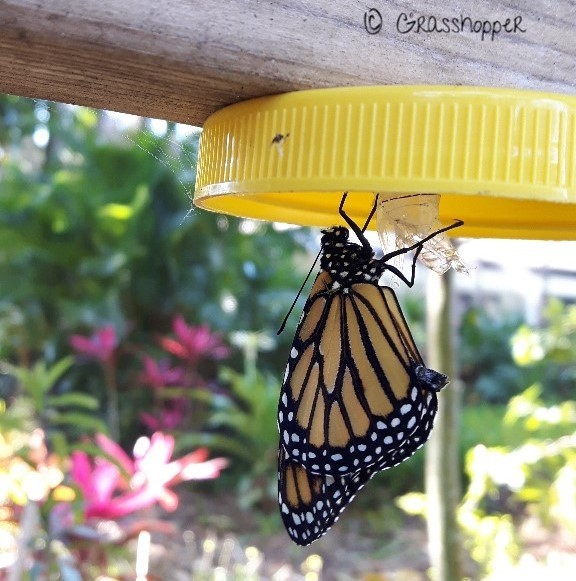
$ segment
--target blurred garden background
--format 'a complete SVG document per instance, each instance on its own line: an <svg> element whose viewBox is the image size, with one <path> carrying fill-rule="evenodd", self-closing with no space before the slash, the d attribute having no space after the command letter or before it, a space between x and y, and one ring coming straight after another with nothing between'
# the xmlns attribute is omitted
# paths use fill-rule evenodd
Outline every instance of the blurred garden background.
<svg viewBox="0 0 576 581"><path fill-rule="evenodd" d="M276 477L277 432L275 415L281 379L304 295L280 337L275 334L318 250L318 231L227 217L199 211L191 206L200 130L182 125L9 96L0 96L0 579L198 579L417 580L429 579L424 504L424 452L373 479L326 537L304 549L293 546L283 531L277 508ZM566 245L542 247L560 267L515 264L512 276L462 243L461 250L472 274L456 276L455 308L459 377L447 388L463 390L459 445L463 496L458 513L468 579L575 579L576 571L576 267ZM425 353L425 270L420 268L414 290L397 289L418 344ZM530 247L517 246L516 252L535 256Z"/></svg>

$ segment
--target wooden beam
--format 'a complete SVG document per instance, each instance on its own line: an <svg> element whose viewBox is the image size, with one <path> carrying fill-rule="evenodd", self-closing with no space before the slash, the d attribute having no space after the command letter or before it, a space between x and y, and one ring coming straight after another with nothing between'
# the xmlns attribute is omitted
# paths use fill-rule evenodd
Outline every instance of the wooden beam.
<svg viewBox="0 0 576 581"><path fill-rule="evenodd" d="M252 97L306 88L375 84L466 84L533 89L569 93L576 93L576 6L569 0L535 0L529 3L494 0L478 0L464 7L460 0L422 1L410 8L381 0L281 0L275 3L256 0L96 0L0 0L0 91L31 97L79 104L200 125L210 113L226 105ZM469 31L475 24L499 22L500 33ZM427 17L436 17L436 28L452 28L450 32L425 32L434 28L434 20ZM364 16L372 6L366 22L375 34L367 33Z"/></svg>

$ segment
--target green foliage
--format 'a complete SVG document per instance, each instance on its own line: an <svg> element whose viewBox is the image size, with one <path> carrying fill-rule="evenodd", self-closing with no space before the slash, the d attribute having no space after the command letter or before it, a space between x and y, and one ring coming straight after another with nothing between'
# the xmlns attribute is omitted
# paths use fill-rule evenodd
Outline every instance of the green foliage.
<svg viewBox="0 0 576 581"><path fill-rule="evenodd" d="M189 210L190 200L185 190L194 184L198 131L184 140L176 135L175 126L169 124L167 134L157 136L147 128L145 119L134 129L115 129L105 114L85 109L3 97L0 101L0 112L19 130L0 132L0 146L7 152L0 165L2 192L0 202L0 319L10 323L10 330L0 335L0 355L23 363L43 352L50 357L63 350L68 333L110 321L121 332L130 329L137 340L165 330L175 313L181 313L190 321L206 321L219 330L275 328L287 309L301 279L293 257L307 237L304 233L279 232L270 225ZM46 147L35 146L31 136L41 128L50 132ZM28 163L21 163L25 148L28 152ZM289 331L281 339L281 343L289 342Z"/></svg>
<svg viewBox="0 0 576 581"><path fill-rule="evenodd" d="M529 515L537 517L543 526L550 528L561 527L572 534L576 534L576 423L576 401L568 401L556 406L545 406L540 398L540 388L533 386L511 400L504 414L502 408L497 413L501 420L482 406L466 410L463 420L463 431L467 432L469 426L483 421L485 438L480 438L474 446L469 440L464 466L469 481L459 512L459 520L466 537L466 545L472 557L479 565L484 576L514 565L522 553L522 540L518 534L517 523L520 518ZM420 493L410 493L397 499L397 504L408 514L426 516L426 496ZM472 424L469 419L475 415L476 419Z"/></svg>
<svg viewBox="0 0 576 581"><path fill-rule="evenodd" d="M257 505L268 512L275 505L276 491L276 458L278 443L276 420L278 393L278 380L253 368L247 373L239 373L229 368L223 368L220 377L229 392L213 394L210 401L211 409L205 430L200 434L182 435L179 439L179 446L192 446L205 445L231 458L231 469L224 478L232 478L236 482L239 502L242 507L247 508Z"/></svg>
<svg viewBox="0 0 576 581"><path fill-rule="evenodd" d="M534 381L538 381L545 389L546 396L556 399L564 399L572 396L576 388L576 367L573 363L576 359L576 305L566 306L558 299L551 299L543 313L547 324L537 330L524 325L519 328L512 338L512 350L514 359L518 365L531 370L534 375Z"/></svg>
<svg viewBox="0 0 576 581"><path fill-rule="evenodd" d="M55 399L47 394L53 388L56 382L73 364L73 358L68 357L61 360L49 368L44 361L38 361L32 368L19 368L15 366L9 366L9 370L17 379L25 392L31 400L35 413L41 415L51 401L52 403L61 404L61 399Z"/></svg>
<svg viewBox="0 0 576 581"><path fill-rule="evenodd" d="M502 315L498 318L490 316L480 309L472 308L465 313L462 319L460 331L460 346L459 351L461 374L464 381L475 398L495 403L505 403L511 395L519 392L528 383L527 376L515 363L512 357L510 342L513 334L522 323L518 317Z"/></svg>
<svg viewBox="0 0 576 581"><path fill-rule="evenodd" d="M148 406L162 409L183 402L185 422L193 415L202 420L212 405L206 431L199 439L230 453L241 476L238 488L244 506L276 507L275 494L277 436L275 420L279 379L267 370L283 368L297 314L289 319L287 331L260 358L258 371L245 354L245 373L219 369L216 360L202 361L201 368L186 371L204 381L199 389L190 380L185 386L142 388L142 360L145 355L166 357L157 340L166 336L176 315L225 333L242 329L252 333L276 328L289 307L310 262L306 248L309 232L281 231L271 225L190 210L189 192L194 181L199 131L183 136L172 123L164 134L155 134L146 119L124 128L108 114L82 108L0 96L0 358L11 363L18 387L0 377L0 425L4 431L43 429L49 449L67 457L73 449L87 449L88 443L78 443L83 434L106 430L100 418L110 395L108 385L112 374L118 390L121 434L125 446L141 434L140 412ZM119 342L111 364L105 367L88 356L72 368L64 357L70 353L70 334L86 335L107 324L114 326ZM199 423L174 430L179 450L192 447L194 438L183 435ZM242 357L237 352L228 364L237 365ZM101 458L100 450L90 450Z"/></svg>
<svg viewBox="0 0 576 581"><path fill-rule="evenodd" d="M2 430L15 429L28 429L36 427L42 428L53 449L63 456L67 455L71 450L69 442L83 435L98 432L106 433L107 429L106 424L93 414L99 407L99 402L93 397L87 394L75 391L60 393L54 391L64 374L69 371L73 363L73 357L66 357L49 366L42 359L29 368L9 365L6 370L17 380L17 391L10 400L10 404L0 418L0 426Z"/></svg>
<svg viewBox="0 0 576 581"><path fill-rule="evenodd" d="M538 383L542 385L547 399L557 400L570 397L576 387L576 368L573 363L576 357L576 306L563 306L561 301L553 298L544 311L545 326L536 329L523 324L518 317L503 315L498 318L492 317L477 309L471 309L463 317L460 334L460 361L462 377L470 391L470 399L482 399L494 403L505 403L512 396L518 393L527 385Z"/></svg>
<svg viewBox="0 0 576 581"><path fill-rule="evenodd" d="M275 329L289 307L306 272L308 232L278 231L273 225L225 217L190 209L189 192L194 182L199 132L189 132L183 138L174 124L168 124L165 134L153 134L146 119L128 127L117 126L107 113L39 101L0 96L0 147L5 153L0 162L0 357L26 368L39 359L52 363L70 352L68 340L71 333L88 333L108 322L116 328L121 341L117 371L121 434L126 445L135 439L140 428L139 411L153 403L150 392L142 389L139 380L141 353L157 353L157 336L167 333L176 314L220 331ZM102 375L93 363L77 366L68 377L74 386L102 401L108 399ZM298 317L293 315L275 348L260 357L261 368L281 370ZM39 131L47 131L47 145L37 145L34 140ZM218 374L214 364L205 366L205 376L215 378ZM230 363L240 364L238 355Z"/></svg>
<svg viewBox="0 0 576 581"><path fill-rule="evenodd" d="M260 457L268 452L271 446L276 447L278 438L275 420L277 405L278 381L273 377L264 375L257 371L253 374L242 374L225 367L220 376L224 384L230 387L231 397L225 397L215 398L215 409L208 423L208 427L219 428L233 432L235 441L242 443L242 455L246 460Z"/></svg>
<svg viewBox="0 0 576 581"><path fill-rule="evenodd" d="M503 446L489 448L481 444L468 451L465 468L471 480L461 510L462 525L468 534L472 555L488 572L499 567L504 556L513 561L520 554L520 543L513 533L514 518L522 514L536 516L545 527L559 526L576 535L576 433L573 428L576 423L576 402L568 401L559 406L546 407L540 398L540 390L536 385L511 400L505 418L505 423L512 428L522 428L531 435L517 447Z"/></svg>

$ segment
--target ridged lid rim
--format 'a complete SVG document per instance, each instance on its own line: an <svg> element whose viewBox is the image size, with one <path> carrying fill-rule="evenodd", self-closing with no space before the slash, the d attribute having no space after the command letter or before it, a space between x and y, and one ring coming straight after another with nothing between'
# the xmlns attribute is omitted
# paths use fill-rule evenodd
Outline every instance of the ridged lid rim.
<svg viewBox="0 0 576 581"><path fill-rule="evenodd" d="M244 217L321 226L340 222L336 209L343 191L350 191L348 210L359 222L368 212L374 192L441 193L440 216L446 223L456 217L466 221L458 236L576 239L576 97L531 91L457 86L377 86L310 90L271 96L232 105L213 114L205 123L201 139L194 204L202 208Z"/></svg>

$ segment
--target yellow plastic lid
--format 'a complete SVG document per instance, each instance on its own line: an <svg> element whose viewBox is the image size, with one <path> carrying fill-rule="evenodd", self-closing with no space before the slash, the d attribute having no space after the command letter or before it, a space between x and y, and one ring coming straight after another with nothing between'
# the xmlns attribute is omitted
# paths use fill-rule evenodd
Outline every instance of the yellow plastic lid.
<svg viewBox="0 0 576 581"><path fill-rule="evenodd" d="M194 203L203 209L251 218L307 225L325 226L341 223L337 210L343 191L351 192L345 210L360 223L370 210L375 192L441 193L440 218L445 224L459 217L466 225L454 232L459 236L576 240L576 97L539 92L475 87L423 86L376 86L310 90L265 97L233 105L216 112L206 121L201 138Z"/></svg>

